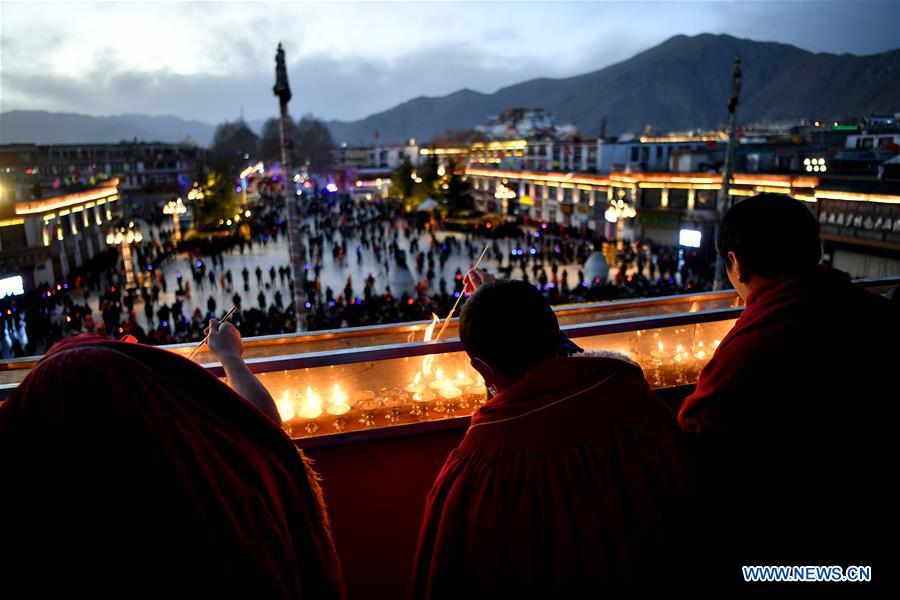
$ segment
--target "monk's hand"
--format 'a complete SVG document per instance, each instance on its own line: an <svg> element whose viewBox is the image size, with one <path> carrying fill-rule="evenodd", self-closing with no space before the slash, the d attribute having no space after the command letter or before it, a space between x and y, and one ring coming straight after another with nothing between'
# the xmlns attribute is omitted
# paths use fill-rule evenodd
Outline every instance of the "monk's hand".
<svg viewBox="0 0 900 600"><path fill-rule="evenodd" d="M473 269L467 273L464 281L465 285L464 292L467 294L471 294L481 286L496 280L495 276L487 272L480 269Z"/></svg>
<svg viewBox="0 0 900 600"><path fill-rule="evenodd" d="M223 362L228 359L241 357L243 349L241 337L236 327L230 323L226 322L221 322L214 318L209 320L209 325L205 331L209 335L208 344L211 351Z"/></svg>

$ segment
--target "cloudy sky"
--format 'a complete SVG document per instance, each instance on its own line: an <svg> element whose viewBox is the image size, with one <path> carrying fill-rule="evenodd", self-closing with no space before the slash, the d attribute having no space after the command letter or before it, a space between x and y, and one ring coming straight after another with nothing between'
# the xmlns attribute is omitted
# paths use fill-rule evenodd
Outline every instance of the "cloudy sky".
<svg viewBox="0 0 900 600"><path fill-rule="evenodd" d="M789 43L817 52L869 54L900 47L900 0L807 1L803 0L664 2L336 2L7 2L0 0L0 110L40 109L102 115L125 113L170 114L214 123L243 114L249 120L273 116L278 109L271 88L274 76L273 52L279 40L285 44L293 92L292 114L310 112L324 118L356 119L420 95L442 95L465 87L485 92L537 76L562 77L592 71L627 58L676 34L725 33L754 39Z"/></svg>

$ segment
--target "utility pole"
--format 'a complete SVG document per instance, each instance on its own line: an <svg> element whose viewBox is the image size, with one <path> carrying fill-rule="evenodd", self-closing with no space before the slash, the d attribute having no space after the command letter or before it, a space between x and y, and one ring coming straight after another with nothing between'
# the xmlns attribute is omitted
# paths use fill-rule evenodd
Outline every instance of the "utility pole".
<svg viewBox="0 0 900 600"><path fill-rule="evenodd" d="M292 144L288 103L292 97L285 62L285 53L279 42L276 55L276 82L273 88L274 94L279 98L280 110L280 130L282 166L284 181L283 189L287 213L287 227L290 261L292 271L293 295L297 331L301 330L301 317L303 313L304 299L302 282L304 273L302 253L304 252L304 246L300 236L301 225L298 205L296 196L293 192L293 176L291 163L292 155Z"/></svg>
<svg viewBox="0 0 900 600"><path fill-rule="evenodd" d="M717 240L721 222L727 210L731 207L730 194L730 188L733 175L735 146L736 140L736 111L739 101L741 90L741 61L739 53L734 59L732 71L732 83L731 96L728 107L729 115L729 133L721 186L717 201L718 222L715 228L715 235ZM716 259L713 289L718 291L723 288L726 277L724 259L716 251Z"/></svg>

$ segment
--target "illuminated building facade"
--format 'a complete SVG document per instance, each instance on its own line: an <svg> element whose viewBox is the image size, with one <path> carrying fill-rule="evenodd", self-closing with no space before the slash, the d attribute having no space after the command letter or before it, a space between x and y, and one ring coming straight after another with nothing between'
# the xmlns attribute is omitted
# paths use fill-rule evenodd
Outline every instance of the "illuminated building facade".
<svg viewBox="0 0 900 600"><path fill-rule="evenodd" d="M662 244L675 245L682 229L700 231L703 244L713 243L713 227L717 220L716 200L722 177L716 173L636 172L614 172L606 174L534 171L515 171L470 167L467 172L481 210L560 224L611 239L617 239L616 223L606 219L611 202L621 200L636 210L636 216L625 231L625 238L649 239ZM732 202L763 192L784 193L807 202L820 221L826 254L836 266L859 276L882 276L900 271L900 185L870 185L869 193L860 193L861 183L852 181L842 184L814 176L786 174L737 173L731 188Z"/></svg>
<svg viewBox="0 0 900 600"><path fill-rule="evenodd" d="M54 144L50 145L24 144L0 145L0 171L6 179L15 176L21 180L13 183L37 183L44 187L62 189L72 185L90 185L102 178L118 177L121 191L129 193L130 199L143 195L178 193L206 167L207 153L205 149L189 143L179 144L141 142L122 142L117 144Z"/></svg>
<svg viewBox="0 0 900 600"><path fill-rule="evenodd" d="M26 291L42 284L52 285L65 280L72 271L104 249L107 224L120 216L120 201L119 180L115 178L81 191L17 202L4 186L0 200L0 272L4 277L21 275Z"/></svg>

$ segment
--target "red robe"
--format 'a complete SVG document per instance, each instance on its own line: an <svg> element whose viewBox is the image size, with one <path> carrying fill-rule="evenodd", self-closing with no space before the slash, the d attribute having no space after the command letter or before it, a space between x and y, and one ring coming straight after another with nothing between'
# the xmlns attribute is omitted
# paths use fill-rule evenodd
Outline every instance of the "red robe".
<svg viewBox="0 0 900 600"><path fill-rule="evenodd" d="M746 309L701 373L695 392L684 401L678 416L683 429L698 433L689 437L699 470L701 526L701 545L711 550L705 559L710 577L722 578L723 585L740 585L740 565L783 564L871 565L879 561L878 549L893 541L886 533L897 520L889 504L896 502L891 479L897 395L896 372L900 364L900 334L897 311L887 300L852 285L846 273L823 268L807 276L778 278L749 295Z"/></svg>
<svg viewBox="0 0 900 600"><path fill-rule="evenodd" d="M686 431L795 431L799 428L847 429L851 422L868 423L877 413L891 372L900 362L900 350L897 312L886 299L852 285L847 273L823 268L808 276L779 278L752 292L746 301L745 310L701 373L695 392L685 400L678 414L679 423ZM853 409L848 411L846 401L855 397Z"/></svg>
<svg viewBox="0 0 900 600"><path fill-rule="evenodd" d="M675 570L687 543L688 479L674 415L650 390L639 367L621 360L595 357L550 358L536 365L522 380L492 399L476 412L463 443L450 454L429 495L419 540L411 591L413 598L511 597L594 597L599 593L635 591L673 582L664 575Z"/></svg>
<svg viewBox="0 0 900 600"><path fill-rule="evenodd" d="M203 368L173 353L142 345L117 342L90 334L64 340L51 348L0 409L0 515L0 597L27 589L31 596L156 597L331 598L342 596L341 576L315 476L284 432L268 417Z"/></svg>

